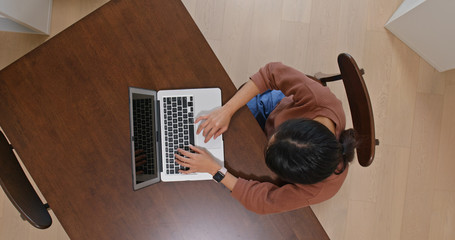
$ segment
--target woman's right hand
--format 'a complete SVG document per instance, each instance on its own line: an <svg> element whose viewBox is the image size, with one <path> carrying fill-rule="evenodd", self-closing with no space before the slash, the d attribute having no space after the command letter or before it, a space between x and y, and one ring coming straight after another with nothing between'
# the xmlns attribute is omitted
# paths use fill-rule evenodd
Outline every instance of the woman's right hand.
<svg viewBox="0 0 455 240"><path fill-rule="evenodd" d="M230 121L232 117L233 113L224 106L220 108L218 108L206 115L198 117L195 122L196 123L201 122L195 134L200 134L202 131L202 134L205 138L204 142L207 143L212 137L215 139L221 135L222 133L226 132L229 126Z"/></svg>
<svg viewBox="0 0 455 240"><path fill-rule="evenodd" d="M207 115L201 116L196 119L195 123L202 121L199 126L196 132L198 134L202 133L205 138L206 143L213 137L215 139L223 133L227 131L231 119L234 113L243 106L255 96L260 93L260 92L256 85L251 80L244 84L243 87L222 107L216 109Z"/></svg>

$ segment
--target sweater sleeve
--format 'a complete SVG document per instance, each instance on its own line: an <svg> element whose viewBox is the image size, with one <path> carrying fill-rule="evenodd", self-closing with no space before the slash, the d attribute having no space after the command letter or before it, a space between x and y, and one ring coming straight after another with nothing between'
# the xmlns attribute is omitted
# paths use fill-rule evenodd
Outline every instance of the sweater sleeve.
<svg viewBox="0 0 455 240"><path fill-rule="evenodd" d="M261 214L266 214L277 213L294 210L325 201L331 198L338 192L346 178L348 170L347 167L344 172L339 175L333 174L329 177L321 182L314 184L305 185L301 184L287 184L280 187L268 182L262 182L251 180L247 180L239 178L231 194L236 199L248 210Z"/></svg>
<svg viewBox="0 0 455 240"><path fill-rule="evenodd" d="M304 207L309 205L309 198L317 194L318 189L316 188L303 189L299 188L299 186L293 184L289 184L279 187L271 183L248 180L239 178L232 192L232 196L245 206L249 210L261 214L277 213L280 212L288 211ZM316 191L314 193L310 190Z"/></svg>
<svg viewBox="0 0 455 240"><path fill-rule="evenodd" d="M323 94L319 91L325 92L330 90L325 88L319 83L311 79L301 72L293 68L278 62L272 62L274 63L269 63L263 67L255 74L250 79L252 80L262 93L270 89L281 90L285 96L289 96L293 95L293 100L296 105L302 105L317 101L317 96Z"/></svg>

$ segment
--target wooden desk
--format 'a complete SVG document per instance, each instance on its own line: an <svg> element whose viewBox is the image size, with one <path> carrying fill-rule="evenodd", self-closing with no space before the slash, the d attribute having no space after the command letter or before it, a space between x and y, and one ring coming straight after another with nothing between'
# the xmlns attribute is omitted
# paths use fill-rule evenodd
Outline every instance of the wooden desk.
<svg viewBox="0 0 455 240"><path fill-rule="evenodd" d="M317 239L328 239L326 234L310 208L282 214L260 216L246 210L232 197L227 189L212 181L168 183L160 183L135 192L132 188L129 140L128 85L158 90L172 88L217 87L222 89L224 103L237 91L226 73L181 2L174 0L125 0L110 2L0 72L0 124L71 239ZM226 164L229 170L240 176L267 179L272 175L263 162L263 150L266 140L260 129L247 109L243 108L232 118L230 130L224 135Z"/></svg>

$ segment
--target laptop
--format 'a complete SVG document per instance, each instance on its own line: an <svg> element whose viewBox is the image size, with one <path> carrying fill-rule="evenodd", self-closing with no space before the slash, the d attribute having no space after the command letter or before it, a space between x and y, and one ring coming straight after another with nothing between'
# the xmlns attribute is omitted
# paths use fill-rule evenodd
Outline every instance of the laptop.
<svg viewBox="0 0 455 240"><path fill-rule="evenodd" d="M222 135L205 143L202 134L197 135L196 130L202 121L196 124L194 122L199 116L207 114L216 108L221 106L221 90L217 88L184 89L155 91L141 88L129 87L129 104L131 143L131 149L133 184L133 189L136 190L160 182L211 180L212 176L208 173L202 173L180 174L179 169L186 169L175 162L176 148L189 150L189 144L202 148L208 151L220 165L224 167L224 149Z"/></svg>

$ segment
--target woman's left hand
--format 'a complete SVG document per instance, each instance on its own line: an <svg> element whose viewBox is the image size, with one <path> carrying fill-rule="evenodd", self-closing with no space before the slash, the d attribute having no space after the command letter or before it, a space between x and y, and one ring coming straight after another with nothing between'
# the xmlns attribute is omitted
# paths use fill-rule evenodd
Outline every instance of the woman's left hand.
<svg viewBox="0 0 455 240"><path fill-rule="evenodd" d="M190 145L190 149L196 153L189 152L182 149L177 149L177 151L185 157L175 154L176 160L178 164L184 167L188 167L190 170L180 170L180 173L186 174L190 173L199 172L206 172L212 175L216 174L216 173L221 167L213 158L208 152L202 149Z"/></svg>

